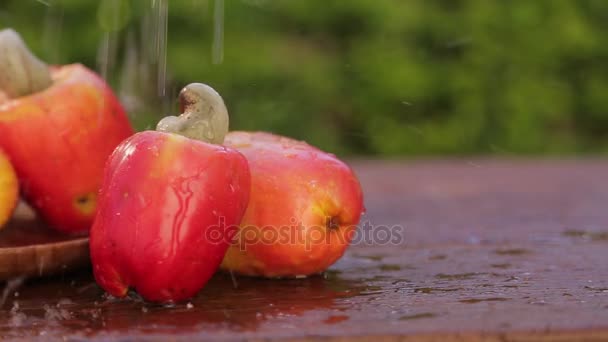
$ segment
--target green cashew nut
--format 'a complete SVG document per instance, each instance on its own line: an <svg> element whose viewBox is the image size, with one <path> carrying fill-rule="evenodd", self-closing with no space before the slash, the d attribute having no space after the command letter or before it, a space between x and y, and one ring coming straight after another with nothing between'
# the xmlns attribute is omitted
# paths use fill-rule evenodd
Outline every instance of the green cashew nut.
<svg viewBox="0 0 608 342"><path fill-rule="evenodd" d="M183 88L179 95L180 106L182 113L180 116L167 116L158 123L156 131L175 133L194 139L214 144L222 144L228 131L229 123L229 117L227 109L222 98L214 89L207 85L200 83L192 83Z"/></svg>
<svg viewBox="0 0 608 342"><path fill-rule="evenodd" d="M50 72L47 65L32 54L27 47L18 33L11 29L5 29L0 32L0 91L10 98L15 98L35 93L43 90L49 87L52 83Z"/></svg>

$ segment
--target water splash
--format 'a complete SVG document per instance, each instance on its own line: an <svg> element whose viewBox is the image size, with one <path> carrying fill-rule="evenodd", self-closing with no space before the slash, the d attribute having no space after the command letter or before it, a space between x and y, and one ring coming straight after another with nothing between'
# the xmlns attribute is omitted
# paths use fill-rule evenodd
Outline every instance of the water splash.
<svg viewBox="0 0 608 342"><path fill-rule="evenodd" d="M9 295L14 292L22 285L26 278L23 276L21 276L8 280L2 294L2 296L0 299L0 307L1 309L4 305Z"/></svg>
<svg viewBox="0 0 608 342"><path fill-rule="evenodd" d="M14 300L13 305L13 306L9 312L10 317L9 322L9 326L12 327L20 327L24 325L27 320L27 316L26 314L20 311L20 307L19 302L15 301Z"/></svg>
<svg viewBox="0 0 608 342"><path fill-rule="evenodd" d="M55 308L47 304L43 304L43 308L45 316L45 320L50 321L57 321L68 320L72 318L72 314L67 310L63 308L61 308L58 304Z"/></svg>

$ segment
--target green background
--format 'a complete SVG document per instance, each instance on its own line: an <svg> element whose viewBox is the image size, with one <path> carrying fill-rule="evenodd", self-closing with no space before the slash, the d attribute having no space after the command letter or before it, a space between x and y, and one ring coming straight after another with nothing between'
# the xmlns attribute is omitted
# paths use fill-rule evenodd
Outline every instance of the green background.
<svg viewBox="0 0 608 342"><path fill-rule="evenodd" d="M1 0L0 5L0 26L17 28L37 55L54 64L80 62L101 72L121 96L139 130L152 127L162 114L176 113L175 97L181 86L194 81L209 83L223 95L231 113L232 129L265 130L303 139L334 153L389 156L417 155L526 154L586 154L608 152L608 0L224 0L223 50L212 46L217 32L216 1L194 0L170 0L168 4L168 27L165 51L158 32L163 32L158 9L163 7L161 0Z"/></svg>

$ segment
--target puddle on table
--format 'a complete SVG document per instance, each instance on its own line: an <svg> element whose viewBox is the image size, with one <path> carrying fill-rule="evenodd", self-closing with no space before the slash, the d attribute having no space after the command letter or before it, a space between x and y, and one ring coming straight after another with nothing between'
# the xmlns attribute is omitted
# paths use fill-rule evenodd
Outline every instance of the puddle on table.
<svg viewBox="0 0 608 342"><path fill-rule="evenodd" d="M510 300L510 298L496 297L490 297L488 298L474 298L459 300L460 303L470 304L474 304L482 302L501 302Z"/></svg>
<svg viewBox="0 0 608 342"><path fill-rule="evenodd" d="M383 264L378 268L383 271L399 271L403 268L402 267L401 265L393 264Z"/></svg>
<svg viewBox="0 0 608 342"><path fill-rule="evenodd" d="M564 236L572 238L579 238L585 240L596 242L608 242L608 232L604 231L598 232L592 232L580 230L567 230L562 233L563 237Z"/></svg>
<svg viewBox="0 0 608 342"><path fill-rule="evenodd" d="M591 291L601 293L608 293L608 287L598 287L588 286L584 286L585 289Z"/></svg>
<svg viewBox="0 0 608 342"><path fill-rule="evenodd" d="M105 339L123 335L136 336L152 334L170 335L195 333L201 336L255 336L279 330L290 336L300 334L304 325L322 329L352 329L372 319L384 322L397 321L409 326L433 325L434 318L444 321L466 317L487 305L496 309L521 305L534 308L544 304L535 296L546 287L539 282L554 273L536 273L532 276L525 264L516 263L508 257L498 256L494 246L483 250L483 254L477 259L470 258L471 253L449 254L451 262L432 262L428 250L406 256L381 256L375 253L368 257L347 254L334 268L323 275L304 279L282 280L268 280L244 277L236 277L236 289L229 274L217 274L192 302L167 306L147 304L135 297L122 301L105 295L87 272L57 278L32 281L17 289L19 296L9 294L0 316L0 337L32 337L45 333L47 337L70 336L76 338L98 337ZM598 282L590 283L584 282L571 291L573 298L566 298L571 302L601 295L606 284ZM519 248L505 247L506 256ZM419 267L415 270L407 269L408 262ZM449 305L450 310L436 310L444 305ZM560 297L565 288L555 294ZM540 249L535 256L541 258ZM508 268L518 269L512 273Z"/></svg>
<svg viewBox="0 0 608 342"><path fill-rule="evenodd" d="M351 298L382 293L382 288L367 282L348 280L340 276L340 272L333 271L321 276L289 280L271 280L243 277L237 277L238 288L234 288L230 275L219 274L214 277L198 296L188 302L168 306L148 304L137 298L117 299L107 295L94 283L91 274L85 273L69 276L70 282L56 278L33 281L19 289L18 296L10 293L0 314L0 336L18 337L23 336L34 336L42 333L63 334L77 333L89 336L101 331L107 333L115 332L138 331L166 333L192 331L196 329L229 329L233 331L255 331L258 326L275 318L299 316L311 311L326 312L318 319L328 324L335 324L348 319L346 315L335 315L327 317L327 311L338 312L351 308Z"/></svg>
<svg viewBox="0 0 608 342"><path fill-rule="evenodd" d="M505 249L498 249L494 251L495 254L500 255L505 255L516 256L527 255L533 253L529 250L524 248L507 248Z"/></svg>
<svg viewBox="0 0 608 342"><path fill-rule="evenodd" d="M364 273L370 273L376 271L384 272L389 273L394 273L405 270L415 270L418 268L410 264L392 264L389 263L385 264L380 264L362 265L351 269L355 272Z"/></svg>
<svg viewBox="0 0 608 342"><path fill-rule="evenodd" d="M376 268L382 271L391 272L405 270L414 270L417 268L410 264L383 263L381 263L387 256L380 254L369 254L371 255L363 254L353 254L352 256L356 259L366 260L374 262L370 264L358 267L354 270L363 271L367 271L371 269Z"/></svg>
<svg viewBox="0 0 608 342"><path fill-rule="evenodd" d="M437 314L429 312L424 312L426 313L421 313L409 315L405 315L400 317L399 320L414 320L428 318L433 318L438 316Z"/></svg>
<svg viewBox="0 0 608 342"><path fill-rule="evenodd" d="M513 281L517 282L521 280L519 277L515 276L511 276L507 277L504 281L505 282L509 282Z"/></svg>
<svg viewBox="0 0 608 342"><path fill-rule="evenodd" d="M468 273L452 274L448 274L440 273L435 275L435 278L439 279L448 280L466 280L474 278L479 276L486 275L489 273L479 272L470 272Z"/></svg>
<svg viewBox="0 0 608 342"><path fill-rule="evenodd" d="M380 254L370 255L354 254L353 256L356 258L365 259L378 262L383 260L386 256Z"/></svg>
<svg viewBox="0 0 608 342"><path fill-rule="evenodd" d="M453 292L458 291L463 289L461 288L445 288L425 287L414 288L414 293L421 293L428 294L442 292Z"/></svg>

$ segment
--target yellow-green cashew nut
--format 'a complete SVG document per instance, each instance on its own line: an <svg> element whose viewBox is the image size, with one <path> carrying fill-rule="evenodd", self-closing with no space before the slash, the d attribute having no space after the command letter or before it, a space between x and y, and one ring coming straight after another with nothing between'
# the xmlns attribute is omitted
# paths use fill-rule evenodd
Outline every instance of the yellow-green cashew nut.
<svg viewBox="0 0 608 342"><path fill-rule="evenodd" d="M51 77L47 65L32 54L26 46L18 33L11 29L0 30L0 91L10 98L15 98L35 93L43 90L49 87L52 83Z"/></svg>
<svg viewBox="0 0 608 342"><path fill-rule="evenodd" d="M214 89L207 85L200 83L192 83L183 88L179 95L180 106L182 113L180 116L167 116L158 123L156 131L175 133L194 139L214 144L222 144L229 127L229 118L227 109L222 98Z"/></svg>

